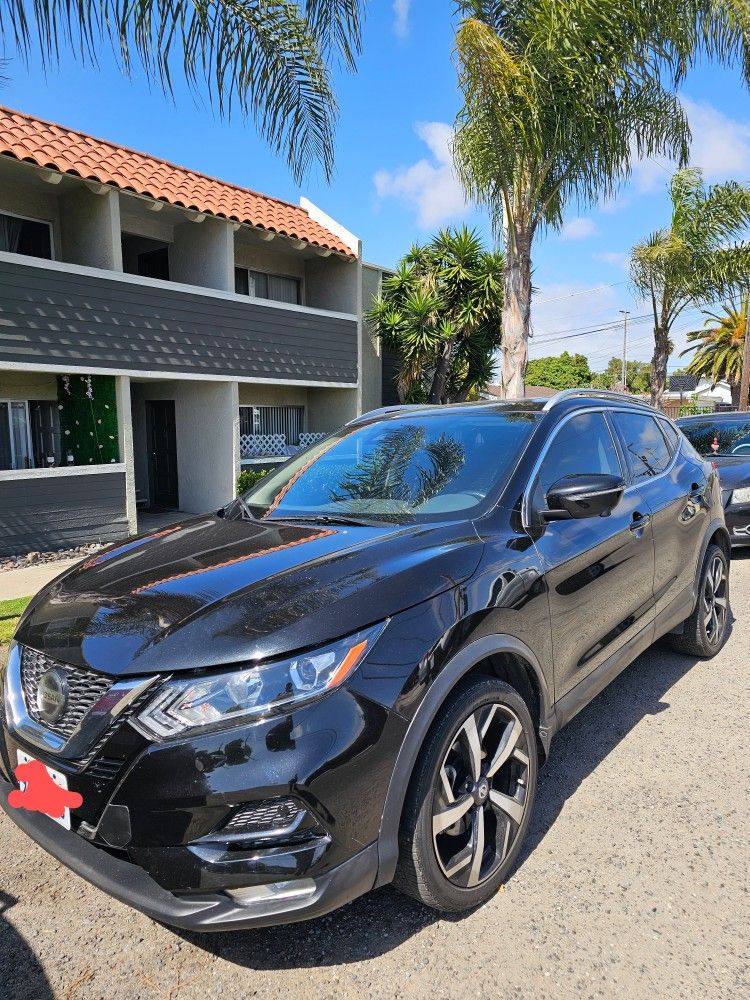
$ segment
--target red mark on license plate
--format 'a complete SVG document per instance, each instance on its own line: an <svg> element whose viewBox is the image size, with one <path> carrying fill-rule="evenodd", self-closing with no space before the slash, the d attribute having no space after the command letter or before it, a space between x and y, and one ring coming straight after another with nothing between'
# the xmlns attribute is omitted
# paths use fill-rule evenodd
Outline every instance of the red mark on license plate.
<svg viewBox="0 0 750 1000"><path fill-rule="evenodd" d="M77 809L83 804L82 794L62 788L54 781L47 768L41 761L31 760L17 766L14 773L23 789L10 791L8 802L11 807L40 812L52 818L60 820L65 814L66 809Z"/></svg>

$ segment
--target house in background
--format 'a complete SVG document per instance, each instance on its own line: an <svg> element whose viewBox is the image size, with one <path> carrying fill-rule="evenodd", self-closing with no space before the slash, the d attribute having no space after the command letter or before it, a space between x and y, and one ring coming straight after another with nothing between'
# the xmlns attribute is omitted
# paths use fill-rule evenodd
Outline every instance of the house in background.
<svg viewBox="0 0 750 1000"><path fill-rule="evenodd" d="M197 512L218 508L233 496L241 464L264 461L265 449L281 457L316 434L326 433L379 402L381 358L363 320L363 299L380 280L377 267L363 265L359 240L304 198L296 206L15 111L0 108L0 554L120 539L136 532L139 509Z"/></svg>

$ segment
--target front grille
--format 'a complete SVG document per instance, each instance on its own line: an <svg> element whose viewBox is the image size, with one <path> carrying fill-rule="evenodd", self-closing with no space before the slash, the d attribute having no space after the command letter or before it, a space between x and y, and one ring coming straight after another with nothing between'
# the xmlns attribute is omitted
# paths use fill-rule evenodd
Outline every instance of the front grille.
<svg viewBox="0 0 750 1000"><path fill-rule="evenodd" d="M304 807L295 798L284 798L264 800L245 805L229 819L224 828L227 833L243 833L252 834L273 833L287 828L292 825Z"/></svg>
<svg viewBox="0 0 750 1000"><path fill-rule="evenodd" d="M47 729L68 740L85 717L112 685L111 679L84 669L72 666L52 659L41 653L27 647L22 647L21 656L21 679L27 711L32 719ZM68 690L67 704L64 712L60 719L53 723L48 722L40 716L37 706L37 695L40 680L45 673L54 668L63 671L66 678Z"/></svg>

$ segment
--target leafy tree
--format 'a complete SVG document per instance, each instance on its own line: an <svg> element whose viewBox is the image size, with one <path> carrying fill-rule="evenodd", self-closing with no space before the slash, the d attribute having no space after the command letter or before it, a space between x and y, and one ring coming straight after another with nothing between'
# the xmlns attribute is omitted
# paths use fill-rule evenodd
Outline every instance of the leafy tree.
<svg viewBox="0 0 750 1000"><path fill-rule="evenodd" d="M648 362L634 361L626 361L627 388L629 392L637 395L649 393L650 389L650 366ZM611 389L622 384L622 359L617 357L612 357L609 362L604 372L593 376L592 385L597 388Z"/></svg>
<svg viewBox="0 0 750 1000"><path fill-rule="evenodd" d="M210 100L227 117L236 105L242 116L250 115L275 153L283 153L298 183L313 161L321 162L328 179L333 169L334 129L337 111L329 67L333 59L352 69L359 50L363 0L130 0L5 0L0 6L0 36L27 59L36 47L47 65L57 62L61 50L72 49L77 56L96 64L98 49L112 45L127 73L138 58L149 80L158 81L167 93L173 94L173 72L178 66L191 88L197 89L201 81L207 86Z"/></svg>
<svg viewBox="0 0 750 1000"><path fill-rule="evenodd" d="M531 385L553 388L558 390L588 386L590 385L592 376L586 356L581 354L572 355L566 351L559 356L543 357L529 361L526 377L526 381Z"/></svg>
<svg viewBox="0 0 750 1000"><path fill-rule="evenodd" d="M680 83L697 57L713 56L728 64L741 60L745 74L750 75L750 17L744 0L610 0L458 0L460 22L456 44L458 71L464 104L457 119L454 151L459 172L469 196L490 208L497 233L503 232L505 247L504 301L500 383L505 395L521 397L527 362L531 290L532 245L540 228L560 226L564 210L571 201L585 207L612 195L630 170L633 158L666 153L681 164L687 159L690 133L685 114L671 88Z"/></svg>
<svg viewBox="0 0 750 1000"><path fill-rule="evenodd" d="M703 329L688 333L687 338L690 345L680 356L694 353L686 371L691 374L710 379L713 387L721 380L729 382L733 405L739 406L745 340L747 333L747 321L750 302L746 296L745 300L739 308L732 304L724 305L724 314L709 313Z"/></svg>
<svg viewBox="0 0 750 1000"><path fill-rule="evenodd" d="M669 227L655 231L643 242L635 246L631 253L631 274L636 290L649 301L653 314L655 346L651 366L651 403L660 406L667 380L667 364L672 348L669 336L675 322L686 307L718 298L746 282L750 267L750 241L741 238L750 224L750 189L735 182L725 183L706 188L701 170L692 168L677 171L671 180L672 219Z"/></svg>
<svg viewBox="0 0 750 1000"><path fill-rule="evenodd" d="M503 254L487 251L477 233L462 227L458 229L443 229L424 246L414 246L400 264L395 274L384 281L380 298L376 299L368 315L376 332L387 346L398 353L400 360L398 383L400 396L414 402L424 401L442 403L466 400L470 394L490 383L494 373L494 356L500 342L502 301Z"/></svg>

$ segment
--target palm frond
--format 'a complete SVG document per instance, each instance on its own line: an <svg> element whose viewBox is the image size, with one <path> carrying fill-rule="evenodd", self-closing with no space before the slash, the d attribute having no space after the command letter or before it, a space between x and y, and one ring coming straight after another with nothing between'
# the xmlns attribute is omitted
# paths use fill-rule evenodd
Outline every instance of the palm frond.
<svg viewBox="0 0 750 1000"><path fill-rule="evenodd" d="M222 115L230 117L236 107L242 116L250 116L273 151L284 156L297 183L318 162L328 179L332 175L337 107L331 84L329 61L338 56L350 69L359 50L363 0L205 0L8 0L0 6L0 35L27 60L36 47L47 64L57 62L64 48L95 64L102 42L113 46L127 72L137 57L148 78L157 82L172 95L174 75L179 69L193 91L204 87L209 99Z"/></svg>

